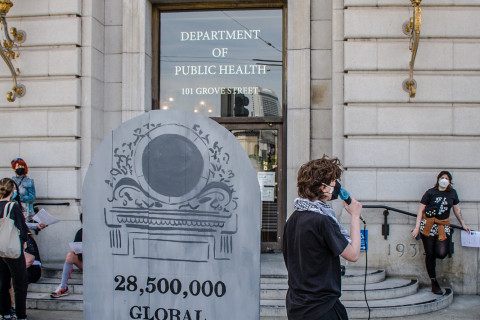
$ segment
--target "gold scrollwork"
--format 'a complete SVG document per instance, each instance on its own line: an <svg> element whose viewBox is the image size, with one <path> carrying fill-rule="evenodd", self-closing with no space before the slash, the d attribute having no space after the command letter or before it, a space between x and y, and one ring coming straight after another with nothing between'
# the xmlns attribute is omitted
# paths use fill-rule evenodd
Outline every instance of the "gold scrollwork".
<svg viewBox="0 0 480 320"><path fill-rule="evenodd" d="M24 85L17 83L17 77L20 70L13 67L12 61L19 57L19 53L14 51L17 44L24 42L26 38L26 34L24 31L13 28L8 29L6 18L6 15L14 4L9 0L0 0L0 23L1 27L4 31L4 38L3 43L0 43L0 55L8 67L12 75L14 85L11 91L6 94L6 97L9 102L15 101L17 97L21 97L25 95L26 89Z"/></svg>
<svg viewBox="0 0 480 320"><path fill-rule="evenodd" d="M403 24L403 32L410 37L410 42L409 49L412 53L410 63L410 77L403 82L403 87L405 91L409 92L410 98L414 98L416 94L416 82L413 78L413 73L415 60L418 49L420 39L421 21L421 11L420 4L422 0L410 0L412 5L414 9L413 17L409 19L409 21Z"/></svg>

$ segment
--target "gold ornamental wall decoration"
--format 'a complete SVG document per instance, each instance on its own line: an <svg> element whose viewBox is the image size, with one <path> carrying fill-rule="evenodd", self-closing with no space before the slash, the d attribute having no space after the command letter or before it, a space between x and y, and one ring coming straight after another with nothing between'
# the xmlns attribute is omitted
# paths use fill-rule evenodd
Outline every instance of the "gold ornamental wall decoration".
<svg viewBox="0 0 480 320"><path fill-rule="evenodd" d="M410 68L410 77L404 81L402 86L405 91L409 93L410 98L414 98L416 94L416 89L417 85L415 80L413 78L414 65L420 39L421 21L421 11L420 4L422 0L410 0L412 5L414 9L413 13L413 17L410 18L408 22L404 23L402 28L404 33L410 37L410 43L409 48L411 52L411 59L409 64Z"/></svg>
<svg viewBox="0 0 480 320"><path fill-rule="evenodd" d="M9 102L15 101L17 97L23 97L26 92L25 86L17 82L17 77L20 69L14 67L12 61L19 57L19 53L13 50L17 48L17 44L23 43L26 37L26 33L13 27L9 29L6 20L6 16L13 4L10 0L0 0L0 25L4 32L4 37L3 42L0 42L0 54L11 72L13 80L13 86L12 91L6 93L6 97Z"/></svg>

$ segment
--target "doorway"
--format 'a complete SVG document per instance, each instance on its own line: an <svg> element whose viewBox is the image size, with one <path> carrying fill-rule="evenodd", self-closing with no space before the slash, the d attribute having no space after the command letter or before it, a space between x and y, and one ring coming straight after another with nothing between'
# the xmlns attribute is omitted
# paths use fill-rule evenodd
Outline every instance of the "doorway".
<svg viewBox="0 0 480 320"><path fill-rule="evenodd" d="M153 80L153 108L182 110L208 116L232 132L244 148L256 173L262 194L261 235L262 252L281 250L283 230L286 215L285 204L285 148L286 112L284 31L286 18L283 2L274 3L260 1L252 7L252 3L219 6L198 4L159 5L154 13L153 42L153 66L155 76Z"/></svg>
<svg viewBox="0 0 480 320"><path fill-rule="evenodd" d="M284 183L283 156L283 129L281 124L222 124L232 132L244 149L256 173L260 188L262 205L261 206L261 244L262 252L269 252L281 250L282 246L283 227L285 220L284 207L285 203L285 199L283 187Z"/></svg>

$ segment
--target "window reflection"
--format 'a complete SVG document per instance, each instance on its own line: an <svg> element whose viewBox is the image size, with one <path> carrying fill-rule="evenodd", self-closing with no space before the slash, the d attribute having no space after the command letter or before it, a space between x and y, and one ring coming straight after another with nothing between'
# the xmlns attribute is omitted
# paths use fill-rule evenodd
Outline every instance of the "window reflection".
<svg viewBox="0 0 480 320"><path fill-rule="evenodd" d="M282 115L282 10L236 10L228 11L166 12L161 13L160 26L160 109L178 109L214 117L265 117Z"/></svg>

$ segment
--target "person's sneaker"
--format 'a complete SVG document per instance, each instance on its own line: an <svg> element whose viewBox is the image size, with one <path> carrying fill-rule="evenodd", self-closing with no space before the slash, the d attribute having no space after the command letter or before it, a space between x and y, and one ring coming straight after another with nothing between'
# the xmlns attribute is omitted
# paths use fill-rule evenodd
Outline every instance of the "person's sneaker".
<svg viewBox="0 0 480 320"><path fill-rule="evenodd" d="M4 320L13 320L13 318L9 315L4 315L6 316L1 316L1 319Z"/></svg>
<svg viewBox="0 0 480 320"><path fill-rule="evenodd" d="M57 298L68 295L69 294L68 290L68 286L66 289L64 289L59 286L55 291L50 294L51 298Z"/></svg>

